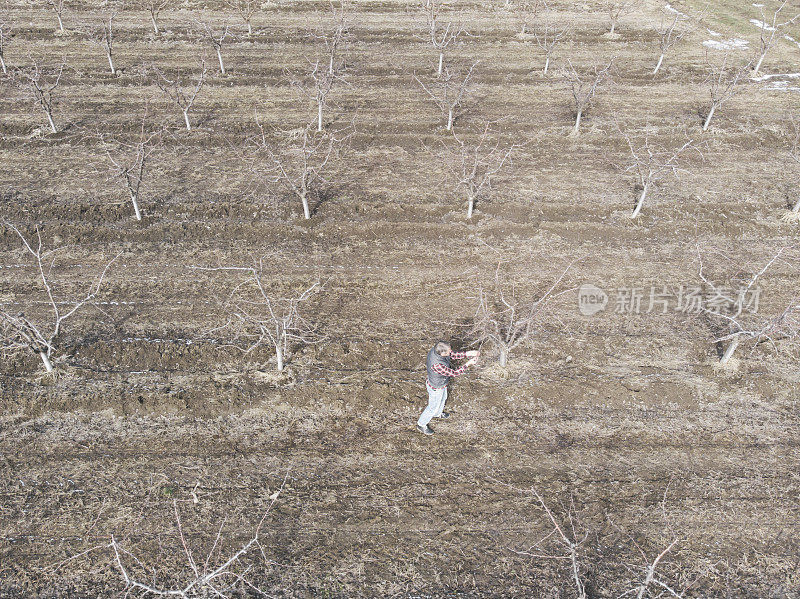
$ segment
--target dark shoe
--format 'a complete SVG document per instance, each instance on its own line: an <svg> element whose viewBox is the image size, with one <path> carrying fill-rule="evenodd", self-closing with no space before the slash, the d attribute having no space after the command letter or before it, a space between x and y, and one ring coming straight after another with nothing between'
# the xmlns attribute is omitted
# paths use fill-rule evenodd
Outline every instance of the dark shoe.
<svg viewBox="0 0 800 599"><path fill-rule="evenodd" d="M445 420L449 418L450 418L450 413L446 412L442 412L442 413L438 418Z"/></svg>
<svg viewBox="0 0 800 599"><path fill-rule="evenodd" d="M434 433L433 429L426 425L425 427L418 425L416 427L418 431L426 435L433 435Z"/></svg>

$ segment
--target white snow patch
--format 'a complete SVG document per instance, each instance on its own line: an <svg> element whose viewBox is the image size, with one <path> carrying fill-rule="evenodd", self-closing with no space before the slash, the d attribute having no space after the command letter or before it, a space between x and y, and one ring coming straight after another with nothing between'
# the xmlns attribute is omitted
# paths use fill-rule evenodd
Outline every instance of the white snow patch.
<svg viewBox="0 0 800 599"><path fill-rule="evenodd" d="M680 16L688 18L688 15L678 10L673 7L668 3L665 7L665 10L671 12L678 14Z"/></svg>
<svg viewBox="0 0 800 599"><path fill-rule="evenodd" d="M763 88L764 90L773 91L779 91L800 92L800 87L794 86L790 86L788 81L776 81L771 83Z"/></svg>
<svg viewBox="0 0 800 599"><path fill-rule="evenodd" d="M751 20L749 21L757 27L763 29L767 31L773 31L776 29L775 28L768 24L759 20L755 19L749 19Z"/></svg>
<svg viewBox="0 0 800 599"><path fill-rule="evenodd" d="M776 78L780 78L791 79L800 78L800 73L788 73L786 74L771 74L765 75L758 77L752 78L752 80L758 82L765 81Z"/></svg>
<svg viewBox="0 0 800 599"><path fill-rule="evenodd" d="M744 50L748 49L748 41L736 38L722 41L712 40L707 40L702 43L702 45L708 48L719 50Z"/></svg>

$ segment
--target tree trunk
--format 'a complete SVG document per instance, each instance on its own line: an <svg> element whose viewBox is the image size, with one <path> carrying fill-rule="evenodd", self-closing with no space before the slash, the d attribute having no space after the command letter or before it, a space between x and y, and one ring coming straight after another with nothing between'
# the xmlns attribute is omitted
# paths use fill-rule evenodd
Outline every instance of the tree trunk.
<svg viewBox="0 0 800 599"><path fill-rule="evenodd" d="M753 75L757 75L764 58L766 54L766 52L762 52L760 55L758 60L753 70Z"/></svg>
<svg viewBox="0 0 800 599"><path fill-rule="evenodd" d="M108 61L110 66L110 68L112 75L116 75L116 72L115 67L113 61L112 54L109 52L107 52Z"/></svg>
<svg viewBox="0 0 800 599"><path fill-rule="evenodd" d="M57 128L55 124L50 111L46 109L46 114L50 125L51 127L52 133L57 133Z"/></svg>
<svg viewBox="0 0 800 599"><path fill-rule="evenodd" d="M549 68L550 56L551 55L547 55L546 60L543 71L544 74L547 74Z"/></svg>
<svg viewBox="0 0 800 599"><path fill-rule="evenodd" d="M443 72L443 61L444 53L440 51L438 66L438 73L437 71L438 76L441 76Z"/></svg>
<svg viewBox="0 0 800 599"><path fill-rule="evenodd" d="M663 52L659 58L656 66L653 72L653 75L657 74L662 64L664 56Z"/></svg>
<svg viewBox="0 0 800 599"><path fill-rule="evenodd" d="M612 20L610 32L610 35L612 35L615 33L616 21L617 20Z"/></svg>
<svg viewBox="0 0 800 599"><path fill-rule="evenodd" d="M742 336L738 335L731 340L722 357L719 364L725 365L730 359L734 353L740 342Z"/></svg>
<svg viewBox="0 0 800 599"><path fill-rule="evenodd" d="M716 108L716 105L712 105L708 115L706 119L702 128L703 132L707 130L709 126L714 113Z"/></svg>
<svg viewBox="0 0 800 599"><path fill-rule="evenodd" d="M283 352L281 347L276 345L276 349L277 371L282 372L285 366L284 361L284 357Z"/></svg>
<svg viewBox="0 0 800 599"><path fill-rule="evenodd" d="M250 22L250 21L247 22L248 30L248 36L252 36L252 26Z"/></svg>
<svg viewBox="0 0 800 599"><path fill-rule="evenodd" d="M39 351L39 353L47 373L52 373L53 367L51 362L45 350Z"/></svg>
<svg viewBox="0 0 800 599"><path fill-rule="evenodd" d="M641 209L647 194L648 190L649 184L645 184L641 194L633 212L630 217L632 219L637 217Z"/></svg>
<svg viewBox="0 0 800 599"><path fill-rule="evenodd" d="M317 131L320 132L323 130L323 105L322 101L318 101L318 106Z"/></svg>
<svg viewBox="0 0 800 599"><path fill-rule="evenodd" d="M0 55L0 66L2 66L2 70L4 74L7 74L7 69L6 64L2 55Z"/></svg>
<svg viewBox="0 0 800 599"><path fill-rule="evenodd" d="M63 32L64 32L64 28L61 16L58 12L57 14L57 17L60 31Z"/></svg>
<svg viewBox="0 0 800 599"><path fill-rule="evenodd" d="M221 48L217 46L216 50L220 67L221 74L225 74L226 72L224 66L222 57L221 52Z"/></svg>
<svg viewBox="0 0 800 599"><path fill-rule="evenodd" d="M794 205L791 212L797 214L800 213L800 198L798 198Z"/></svg>
<svg viewBox="0 0 800 599"><path fill-rule="evenodd" d="M474 209L474 197L470 196L468 199L468 208L467 217L468 219L472 218L473 213Z"/></svg>
<svg viewBox="0 0 800 599"><path fill-rule="evenodd" d="M308 200L305 192L300 197L305 219L310 219L310 212Z"/></svg>
<svg viewBox="0 0 800 599"><path fill-rule="evenodd" d="M579 130L582 114L582 109L579 109L577 113L575 122L574 127L572 133L573 135L577 135L579 134Z"/></svg>
<svg viewBox="0 0 800 599"><path fill-rule="evenodd" d="M188 115L188 110L184 110L183 113L184 118L187 131L191 131L191 127Z"/></svg>
<svg viewBox="0 0 800 599"><path fill-rule="evenodd" d="M329 70L328 72L331 77L334 73L334 55L335 54L331 53L329 63Z"/></svg>
<svg viewBox="0 0 800 599"><path fill-rule="evenodd" d="M500 349L499 364L502 367L506 367L507 363L508 356L508 352L507 348L503 347Z"/></svg>
<svg viewBox="0 0 800 599"><path fill-rule="evenodd" d="M451 108L448 113L448 116L447 131L451 131L452 130L453 122L453 109Z"/></svg>
<svg viewBox="0 0 800 599"><path fill-rule="evenodd" d="M135 194L131 194L131 199L135 213L135 216L138 221L141 221L142 219L140 211L138 204L137 198Z"/></svg>
<svg viewBox="0 0 800 599"><path fill-rule="evenodd" d="M151 13L151 19L155 35L156 34L157 35L160 33L159 30L156 19L155 15Z"/></svg>

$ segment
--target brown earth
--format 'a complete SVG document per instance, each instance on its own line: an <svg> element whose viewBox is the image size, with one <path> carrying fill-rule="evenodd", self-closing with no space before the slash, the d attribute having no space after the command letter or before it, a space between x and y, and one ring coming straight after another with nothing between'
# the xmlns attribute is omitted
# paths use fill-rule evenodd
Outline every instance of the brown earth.
<svg viewBox="0 0 800 599"><path fill-rule="evenodd" d="M4 57L11 68L67 63L54 116L63 130L52 136L17 74L0 78L0 216L30 235L38 224L46 247L57 249L51 277L58 297L79 297L105 262L118 254L97 304L68 321L56 355L56 376L46 376L36 355L6 355L0 366L0 597L108 597L125 595L126 585L110 545L113 534L132 577L165 590L194 579L180 532L199 567L216 568L259 532L260 543L231 567L243 577L218 580L226 595L260 596L244 579L270 596L573 597L577 590L563 550L549 534L553 526L531 490L538 491L560 523L574 521L582 580L590 597L618 597L644 580L647 564L677 539L656 569L661 581L689 597L800 597L797 351L791 341L743 345L730 366L719 367L721 322L679 312L616 313L615 289L651 287L698 285L698 247L709 276L720 283L747 280L781 248L796 243L799 225L780 218L798 194L798 171L787 158L786 132L799 95L749 80L702 135L708 64L723 57L702 47L708 29L758 44L750 3L720 3L667 58L654 81L660 3L650 2L623 19L611 40L600 3L549 2L549 15L576 27L570 40L556 50L554 72L544 77L535 43L517 36L517 6L458 3L471 34L447 54L450 65L480 61L472 109L456 122L456 133L471 141L494 118L503 143L527 142L467 222L464 201L450 187L436 152L449 135L411 74L429 72L438 57L421 39L423 16L413 3L365 2L353 5L345 82L334 88L325 127L337 131L355 118L355 134L326 177L309 222L283 188L253 175L254 110L265 125L294 130L314 117L314 106L297 98L284 69L300 72L325 51L310 34L327 19L326 3L265 4L251 37L219 4L190 2L162 14L163 35L154 37L145 14L128 6L116 21L118 77L81 32L102 14L91 3L67 4L64 35L55 35L53 11L10 1L0 15L16 25ZM501 369L489 345L480 366L451 386L452 419L434 424L436 435L424 438L412 428L425 402L423 356L438 337L466 348L478 281L490 281L500 257L521 293L541 294L577 259L531 340ZM318 344L296 347L282 375L268 349L244 356L207 332L225 320L220 304L242 275L208 268L249 264L264 256L273 291L290 294L320 277L326 286L306 312L324 337ZM201 46L188 27L194 18L236 22L237 37L224 48L229 74L220 76L209 53L209 82L198 98L191 134L138 67L147 61L170 75L193 73ZM149 101L151 114L171 127L144 184L141 224L135 221L124 190L109 180L97 133L132 136ZM678 180L666 178L650 195L638 220L628 219L638 194L619 127L673 146L688 135L704 145ZM36 270L10 228L0 228L0 302L43 319L47 311ZM600 64L616 56L612 83L602 88L579 137L567 137L573 115L559 66ZM796 249L763 277L760 315L774 316L797 294ZM799 72L798 47L782 39L764 61L763 74ZM595 316L580 315L575 288L586 281L609 291L610 306ZM674 5L688 12L703 7L689 0Z"/></svg>

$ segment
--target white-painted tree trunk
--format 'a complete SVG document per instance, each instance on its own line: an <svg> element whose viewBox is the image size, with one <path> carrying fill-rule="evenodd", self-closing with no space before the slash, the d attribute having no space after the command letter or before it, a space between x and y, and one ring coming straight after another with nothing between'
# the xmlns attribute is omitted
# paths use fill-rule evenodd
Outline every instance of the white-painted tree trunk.
<svg viewBox="0 0 800 599"><path fill-rule="evenodd" d="M499 360L499 365L504 368L507 364L508 356L508 352L507 348L501 346Z"/></svg>
<svg viewBox="0 0 800 599"><path fill-rule="evenodd" d="M137 199L136 195L132 194L131 195L131 199L135 214L136 220L141 221L142 219Z"/></svg>
<svg viewBox="0 0 800 599"><path fill-rule="evenodd" d="M154 32L157 36L160 33L159 30L155 16L156 15L151 14L151 21L153 26Z"/></svg>
<svg viewBox="0 0 800 599"><path fill-rule="evenodd" d="M62 32L64 32L64 28L62 20L61 15L57 13L57 17L59 26L59 30Z"/></svg>
<svg viewBox="0 0 800 599"><path fill-rule="evenodd" d="M110 67L110 68L112 75L116 75L116 72L115 67L113 61L112 54L109 52L107 52L107 56Z"/></svg>
<svg viewBox="0 0 800 599"><path fill-rule="evenodd" d="M443 61L444 53L440 51L438 66L438 73L437 71L438 76L441 76L443 72Z"/></svg>
<svg viewBox="0 0 800 599"><path fill-rule="evenodd" d="M52 132L53 133L57 133L57 128L52 117L51 113L47 110L46 113Z"/></svg>
<svg viewBox="0 0 800 599"><path fill-rule="evenodd" d="M638 215L642 207L646 197L648 190L649 184L645 184L641 194L633 212L629 218L636 218Z"/></svg>
<svg viewBox="0 0 800 599"><path fill-rule="evenodd" d="M611 36L612 35L615 33L616 21L612 21L610 32Z"/></svg>
<svg viewBox="0 0 800 599"><path fill-rule="evenodd" d="M323 130L323 103L320 101L318 101L318 106L317 131L320 132Z"/></svg>
<svg viewBox="0 0 800 599"><path fill-rule="evenodd" d="M757 75L758 72L765 56L766 52L760 54L759 58L753 70L753 75Z"/></svg>
<svg viewBox="0 0 800 599"><path fill-rule="evenodd" d="M226 73L221 53L221 49L217 46L216 50L220 67L221 74L225 74Z"/></svg>
<svg viewBox="0 0 800 599"><path fill-rule="evenodd" d="M657 74L662 64L664 56L663 52L660 56L653 72L653 75Z"/></svg>
<svg viewBox="0 0 800 599"><path fill-rule="evenodd" d="M792 212L796 214L800 213L800 198L798 198L795 203L792 209Z"/></svg>
<svg viewBox="0 0 800 599"><path fill-rule="evenodd" d="M285 366L284 361L284 357L282 349L280 346L276 345L276 349L277 371L282 372Z"/></svg>
<svg viewBox="0 0 800 599"><path fill-rule="evenodd" d="M578 110L575 121L574 127L572 132L575 136L579 134L579 130L582 114L582 110Z"/></svg>
<svg viewBox="0 0 800 599"><path fill-rule="evenodd" d="M447 131L451 131L452 130L453 122L453 109L451 108L448 113Z"/></svg>
<svg viewBox="0 0 800 599"><path fill-rule="evenodd" d="M191 131L191 126L188 115L188 110L184 110L183 113L184 118L187 131Z"/></svg>
<svg viewBox="0 0 800 599"><path fill-rule="evenodd" d="M548 55L546 58L546 60L543 71L544 74L547 74L549 67L550 60L550 56Z"/></svg>
<svg viewBox="0 0 800 599"><path fill-rule="evenodd" d="M474 208L474 197L469 197L468 200L468 204L467 219L471 219L473 214Z"/></svg>
<svg viewBox="0 0 800 599"><path fill-rule="evenodd" d="M7 68L6 64L2 55L0 55L0 65L4 74L7 74Z"/></svg>
<svg viewBox="0 0 800 599"><path fill-rule="evenodd" d="M307 196L303 194L300 199L301 199L301 203L303 208L304 216L305 219L310 219L310 210L308 201Z"/></svg>
<svg viewBox="0 0 800 599"><path fill-rule="evenodd" d="M715 105L712 105L708 115L704 123L702 130L705 131L707 130L710 124L712 118L714 114L716 107Z"/></svg>
<svg viewBox="0 0 800 599"><path fill-rule="evenodd" d="M721 364L724 365L728 362L733 355L741 340L741 336L738 335L732 339L726 349L720 361Z"/></svg>
<svg viewBox="0 0 800 599"><path fill-rule="evenodd" d="M45 350L41 350L39 353L47 373L51 373L53 371L53 367L51 362Z"/></svg>
<svg viewBox="0 0 800 599"><path fill-rule="evenodd" d="M329 68L328 72L331 77L334 73L334 55L335 54L331 53L329 61Z"/></svg>
<svg viewBox="0 0 800 599"><path fill-rule="evenodd" d="M247 24L248 28L248 36L252 36L253 31L252 30L252 26L250 22L248 20Z"/></svg>

